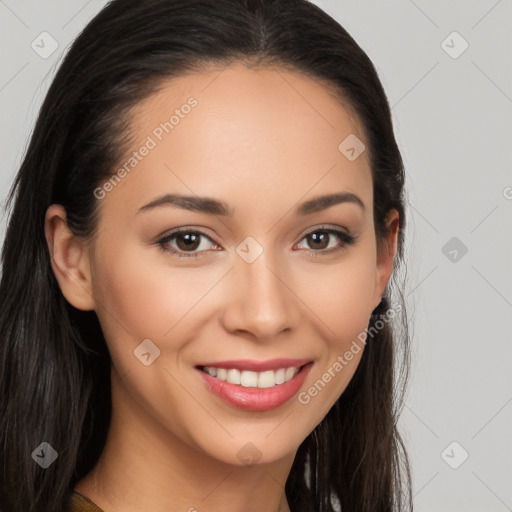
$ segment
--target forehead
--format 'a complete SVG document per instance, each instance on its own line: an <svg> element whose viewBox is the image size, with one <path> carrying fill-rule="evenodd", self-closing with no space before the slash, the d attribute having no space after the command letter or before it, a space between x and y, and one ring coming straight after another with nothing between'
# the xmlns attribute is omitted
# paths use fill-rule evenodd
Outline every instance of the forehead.
<svg viewBox="0 0 512 512"><path fill-rule="evenodd" d="M146 145L152 147L138 162L128 181L132 184L123 188L125 194L161 189L165 182L201 195L221 196L227 185L237 185L239 192L259 192L275 199L283 191L297 200L310 190L313 195L335 188L356 192L360 195L371 194L371 174L366 151L352 162L339 149L339 144L351 135L366 143L363 130L355 113L324 84L305 75L277 67L251 68L238 64L181 76L160 84L159 90L134 107L129 118L133 141L132 151Z"/></svg>

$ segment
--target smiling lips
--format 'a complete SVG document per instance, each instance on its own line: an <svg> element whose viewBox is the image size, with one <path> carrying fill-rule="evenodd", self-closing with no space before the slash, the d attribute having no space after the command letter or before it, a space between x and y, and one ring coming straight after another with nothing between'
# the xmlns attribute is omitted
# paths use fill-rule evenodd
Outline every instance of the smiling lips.
<svg viewBox="0 0 512 512"><path fill-rule="evenodd" d="M288 401L301 387L312 365L311 361L304 359L275 359L270 361L236 360L206 363L195 366L210 390L226 402L238 408L255 411L262 411L277 407Z"/></svg>
<svg viewBox="0 0 512 512"><path fill-rule="evenodd" d="M301 367L311 361L304 359L286 359L282 358L265 361L243 360L234 360L209 363L198 365L199 368L211 376L223 381L236 385L240 385L244 387L249 387L268 388L283 384L291 379L300 371Z"/></svg>

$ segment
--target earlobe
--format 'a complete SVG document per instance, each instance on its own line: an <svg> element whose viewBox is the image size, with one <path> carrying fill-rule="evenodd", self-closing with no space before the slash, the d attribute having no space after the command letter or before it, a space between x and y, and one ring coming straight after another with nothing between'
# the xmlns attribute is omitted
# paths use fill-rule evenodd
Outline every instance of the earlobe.
<svg viewBox="0 0 512 512"><path fill-rule="evenodd" d="M391 276L397 248L399 228L399 214L397 210L393 209L388 213L386 223L388 235L382 246L377 252L377 268L375 292L375 308L378 305L384 293Z"/></svg>
<svg viewBox="0 0 512 512"><path fill-rule="evenodd" d="M90 267L88 250L83 241L73 235L66 222L66 211L62 205L54 204L48 208L45 218L45 235L49 252L52 269L64 296L69 303L78 309L87 311L95 308L92 292Z"/></svg>

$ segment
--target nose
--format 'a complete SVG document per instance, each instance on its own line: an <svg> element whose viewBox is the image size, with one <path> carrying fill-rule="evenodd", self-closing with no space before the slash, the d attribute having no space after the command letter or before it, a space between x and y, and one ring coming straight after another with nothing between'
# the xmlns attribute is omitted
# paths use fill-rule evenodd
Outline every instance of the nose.
<svg viewBox="0 0 512 512"><path fill-rule="evenodd" d="M229 332L238 334L243 333L250 333L253 337L263 340L271 340L276 338L281 332L293 330L298 324L300 317L299 305L300 301L294 293L292 279L289 271L284 270L269 259L264 251L254 262L248 263L241 258L237 258L234 269L229 273L228 293L222 318L224 328Z"/></svg>

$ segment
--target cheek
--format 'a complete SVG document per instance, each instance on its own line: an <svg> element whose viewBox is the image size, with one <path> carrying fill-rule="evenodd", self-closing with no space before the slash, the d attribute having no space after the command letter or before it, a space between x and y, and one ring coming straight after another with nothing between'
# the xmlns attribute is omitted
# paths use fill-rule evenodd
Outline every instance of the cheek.
<svg viewBox="0 0 512 512"><path fill-rule="evenodd" d="M123 251L118 244L114 264L103 264L114 260L111 254L107 254L105 248L102 256L98 250L93 276L94 294L98 304L97 313L113 359L125 368L133 364L133 352L143 340L150 339L162 353L161 364L168 356L168 349L177 350L185 344L193 329L190 325L190 318L195 318L198 312L204 310L198 306L219 279L219 271L211 268L190 268L166 265L166 254L158 255L159 264L155 264L154 258L148 258L147 246L138 252L135 246Z"/></svg>
<svg viewBox="0 0 512 512"><path fill-rule="evenodd" d="M371 258L362 258L350 266L350 270L339 277L339 282L334 279L330 286L330 292L333 299L325 304L325 310L330 315L328 321L332 330L327 338L329 346L329 369L337 375L344 375L337 380L343 381L342 388L346 387L358 365L365 345L365 334L373 307L373 293L375 281L375 266ZM332 367L333 362L341 362L343 368L336 364Z"/></svg>
<svg viewBox="0 0 512 512"><path fill-rule="evenodd" d="M117 329L124 329L130 334L147 336L156 335L164 326L164 320L160 313L161 307L170 300L172 294L162 295L164 284L162 280L156 279L146 267L131 259L123 258L118 258L115 265L108 268L101 269L95 278L95 296L102 306L98 313L104 317L107 322L117 324ZM140 328L144 324L147 332L140 332Z"/></svg>
<svg viewBox="0 0 512 512"><path fill-rule="evenodd" d="M371 251L360 251L332 265L310 264L309 268L297 273L298 277L297 294L324 325L322 332L326 332L326 337L333 345L342 344L367 326L368 320L373 308L373 297L376 275L375 259Z"/></svg>
<svg viewBox="0 0 512 512"><path fill-rule="evenodd" d="M95 256L93 272L93 284L94 296L98 306L96 310L114 361L116 352L120 357L127 352L127 358L144 339L158 339L172 327L174 318L169 316L167 312L175 310L179 314L179 301L175 291L169 286L169 282L155 266L145 264L143 259L134 247L124 251L121 244L112 242L102 246ZM115 255L111 249L116 246Z"/></svg>
<svg viewBox="0 0 512 512"><path fill-rule="evenodd" d="M370 247L353 254L337 264L329 266L318 265L307 272L308 279L301 279L301 297L307 298L306 303L309 309L316 314L309 317L315 319L315 330L322 338L323 344L318 353L320 357L315 371L308 380L308 384L302 394L298 396L298 401L311 415L311 429L315 426L314 422L325 415L344 391L352 378L360 362L365 346L365 334L373 307L373 295L376 272L375 256Z"/></svg>

